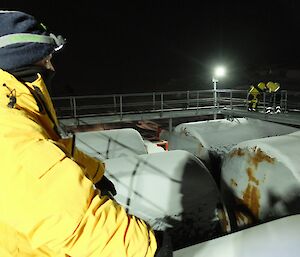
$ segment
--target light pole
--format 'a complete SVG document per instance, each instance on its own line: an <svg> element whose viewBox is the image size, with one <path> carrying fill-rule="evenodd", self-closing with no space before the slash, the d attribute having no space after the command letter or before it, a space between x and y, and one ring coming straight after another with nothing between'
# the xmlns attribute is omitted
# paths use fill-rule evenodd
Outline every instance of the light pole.
<svg viewBox="0 0 300 257"><path fill-rule="evenodd" d="M212 80L213 84L214 96L214 106L216 109L217 105L217 90L216 92L217 88L217 85L218 79L217 79L213 77Z"/></svg>
<svg viewBox="0 0 300 257"><path fill-rule="evenodd" d="M214 119L216 119L217 114L216 116L217 100L217 82L219 82L218 78L223 77L225 74L225 69L223 66L219 66L215 68L214 73L212 80L213 84L214 100L214 106L215 110L214 115Z"/></svg>

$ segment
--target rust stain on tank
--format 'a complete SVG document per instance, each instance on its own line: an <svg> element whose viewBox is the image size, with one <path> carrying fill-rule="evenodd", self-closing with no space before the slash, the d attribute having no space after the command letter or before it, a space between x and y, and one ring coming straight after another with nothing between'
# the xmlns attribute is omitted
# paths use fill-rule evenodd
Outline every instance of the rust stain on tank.
<svg viewBox="0 0 300 257"><path fill-rule="evenodd" d="M240 149L242 148L236 148L238 149L234 149L230 154L230 156L231 158L235 156L240 157L240 156L244 156L245 154L244 150Z"/></svg>
<svg viewBox="0 0 300 257"><path fill-rule="evenodd" d="M252 185L249 183L246 189L243 194L243 202L257 219L259 215L260 203L259 204L260 197L260 192L258 188L254 185Z"/></svg>
<svg viewBox="0 0 300 257"><path fill-rule="evenodd" d="M254 152L254 155L252 156L250 156L250 162L254 164L255 168L257 168L258 164L261 162L265 161L271 164L274 164L275 160L275 158L272 158L262 151L260 148L255 147L253 148Z"/></svg>
<svg viewBox="0 0 300 257"><path fill-rule="evenodd" d="M259 185L259 180L254 176L254 172L252 168L248 167L247 169L247 173L249 182L251 181L255 183L257 185Z"/></svg>

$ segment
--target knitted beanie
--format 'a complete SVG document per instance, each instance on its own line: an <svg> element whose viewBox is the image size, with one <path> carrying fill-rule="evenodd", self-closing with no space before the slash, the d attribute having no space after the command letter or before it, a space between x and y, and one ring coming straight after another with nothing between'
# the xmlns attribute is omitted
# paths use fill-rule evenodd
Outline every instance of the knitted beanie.
<svg viewBox="0 0 300 257"><path fill-rule="evenodd" d="M0 69L9 71L36 63L55 51L55 45L53 44L37 42L18 42L2 46L0 46ZM0 41L3 36L12 34L21 33L25 33L41 35L49 36L49 34L46 30L44 26L40 23L32 16L28 14L18 11L0 11Z"/></svg>

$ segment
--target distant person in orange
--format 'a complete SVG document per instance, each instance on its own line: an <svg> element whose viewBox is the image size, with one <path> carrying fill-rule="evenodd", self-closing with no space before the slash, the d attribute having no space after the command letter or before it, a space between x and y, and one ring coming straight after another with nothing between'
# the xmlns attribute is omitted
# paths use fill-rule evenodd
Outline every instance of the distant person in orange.
<svg viewBox="0 0 300 257"><path fill-rule="evenodd" d="M258 105L261 100L263 100L263 96L265 93L266 108L265 112L268 113L275 113L273 112L279 113L281 112L281 108L280 104L281 98L281 94L277 94L280 88L280 84L276 82L275 83L270 81L266 84L263 82L261 82L256 85L251 85L249 89L247 98L248 102L248 111L257 111L258 109Z"/></svg>

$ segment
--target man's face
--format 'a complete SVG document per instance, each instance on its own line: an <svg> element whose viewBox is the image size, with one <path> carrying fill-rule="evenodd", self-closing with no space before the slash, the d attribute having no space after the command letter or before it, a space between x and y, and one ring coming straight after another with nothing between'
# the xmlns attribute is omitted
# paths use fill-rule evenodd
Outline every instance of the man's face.
<svg viewBox="0 0 300 257"><path fill-rule="evenodd" d="M51 61L52 57L52 54L49 55L40 61L36 63L36 65L41 66L45 68L50 70L55 71L55 69Z"/></svg>

